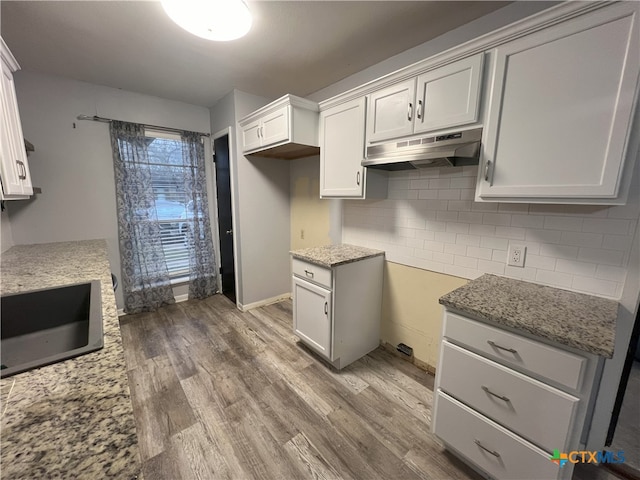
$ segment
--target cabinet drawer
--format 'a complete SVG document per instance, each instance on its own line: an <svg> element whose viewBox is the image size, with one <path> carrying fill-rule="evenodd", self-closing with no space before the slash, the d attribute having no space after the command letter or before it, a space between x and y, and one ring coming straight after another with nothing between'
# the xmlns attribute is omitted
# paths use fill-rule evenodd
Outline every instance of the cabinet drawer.
<svg viewBox="0 0 640 480"><path fill-rule="evenodd" d="M550 461L550 455L438 390L436 397L435 416L433 422L433 432L448 445L496 479L558 479L560 471L559 467Z"/></svg>
<svg viewBox="0 0 640 480"><path fill-rule="evenodd" d="M575 390L579 390L587 358L536 341L527 339L518 335L445 311L445 318L443 336L454 343L463 345L490 357L504 364L517 367L568 387Z"/></svg>
<svg viewBox="0 0 640 480"><path fill-rule="evenodd" d="M565 448L576 406L580 400L561 391L445 341L442 346L441 367L439 388L459 400L488 417L549 451Z"/></svg>
<svg viewBox="0 0 640 480"><path fill-rule="evenodd" d="M330 269L294 258L292 260L292 268L293 274L323 286L329 289L332 289L332 274Z"/></svg>

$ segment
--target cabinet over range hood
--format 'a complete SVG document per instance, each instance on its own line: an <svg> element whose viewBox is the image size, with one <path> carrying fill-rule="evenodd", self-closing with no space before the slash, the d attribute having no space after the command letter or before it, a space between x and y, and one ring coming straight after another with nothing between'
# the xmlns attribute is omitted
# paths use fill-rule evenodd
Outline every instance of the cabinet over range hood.
<svg viewBox="0 0 640 480"><path fill-rule="evenodd" d="M423 168L477 165L479 161L479 157L482 132L482 128L467 130L434 135L427 137L408 140L389 142L367 147L365 160L361 164L366 167L392 171L399 170L407 170Z"/></svg>

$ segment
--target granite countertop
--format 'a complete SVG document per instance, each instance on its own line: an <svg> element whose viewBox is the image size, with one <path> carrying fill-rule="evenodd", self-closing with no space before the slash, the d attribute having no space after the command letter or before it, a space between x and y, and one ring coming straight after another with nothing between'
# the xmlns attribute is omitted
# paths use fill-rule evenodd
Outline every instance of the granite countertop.
<svg viewBox="0 0 640 480"><path fill-rule="evenodd" d="M613 356L618 303L612 300L503 277L486 274L441 297L438 301L444 306L472 316L480 320L485 320L515 329L590 353L609 358Z"/></svg>
<svg viewBox="0 0 640 480"><path fill-rule="evenodd" d="M376 256L384 255L385 251L371 249L363 247L345 244L330 245L297 250L290 252L294 258L304 260L317 265L329 268L344 264L353 262Z"/></svg>
<svg viewBox="0 0 640 480"><path fill-rule="evenodd" d="M6 294L77 283L97 279L101 280L104 348L98 351L2 379L0 385L2 404L0 466L3 478L19 479L54 478L102 479L113 478L126 480L140 477L140 462L135 425L114 294L111 281L106 242L102 240L14 246L0 256L1 281L0 292Z"/></svg>

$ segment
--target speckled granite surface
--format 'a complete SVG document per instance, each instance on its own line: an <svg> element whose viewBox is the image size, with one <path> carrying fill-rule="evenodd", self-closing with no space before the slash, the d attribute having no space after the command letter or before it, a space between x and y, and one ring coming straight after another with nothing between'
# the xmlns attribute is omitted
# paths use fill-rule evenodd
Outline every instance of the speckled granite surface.
<svg viewBox="0 0 640 480"><path fill-rule="evenodd" d="M293 257L310 262L314 264L329 268L340 265L353 262L367 258L384 255L385 251L371 249L347 244L340 244L338 245L330 245L297 250L290 252Z"/></svg>
<svg viewBox="0 0 640 480"><path fill-rule="evenodd" d="M486 274L443 296L439 300L442 305L466 313L481 320L488 320L504 326L524 331L540 337L590 353L609 358L613 355L616 322L618 303L612 300L493 275Z"/></svg>
<svg viewBox="0 0 640 480"><path fill-rule="evenodd" d="M1 422L1 477L9 479L132 479L139 475L140 465L135 426L124 357L105 241L96 240L37 245L14 246L0 256L1 293L12 293L99 279L102 283L104 349L81 356L0 380L3 416Z"/></svg>

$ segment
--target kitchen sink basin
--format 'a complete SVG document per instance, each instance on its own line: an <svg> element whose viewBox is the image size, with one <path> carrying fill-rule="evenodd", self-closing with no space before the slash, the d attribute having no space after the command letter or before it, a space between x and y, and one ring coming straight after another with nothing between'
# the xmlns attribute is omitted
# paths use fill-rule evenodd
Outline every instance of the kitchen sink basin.
<svg viewBox="0 0 640 480"><path fill-rule="evenodd" d="M1 331L0 355L2 366L0 372L2 378L98 350L103 347L103 334L100 280L91 282L7 295L0 297Z"/></svg>

